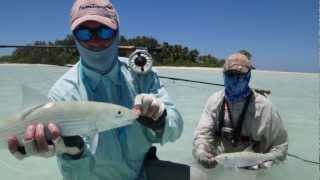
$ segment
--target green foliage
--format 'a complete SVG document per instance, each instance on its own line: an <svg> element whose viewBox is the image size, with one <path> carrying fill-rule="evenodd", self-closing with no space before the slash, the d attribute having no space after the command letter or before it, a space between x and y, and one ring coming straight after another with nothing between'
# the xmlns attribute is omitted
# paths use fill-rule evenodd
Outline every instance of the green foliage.
<svg viewBox="0 0 320 180"><path fill-rule="evenodd" d="M3 56L1 56L0 59L0 63L9 63L11 60L11 56L7 55Z"/></svg>
<svg viewBox="0 0 320 180"><path fill-rule="evenodd" d="M120 40L120 45L132 45L137 47L141 46L151 48L161 47L161 51L152 54L155 61L155 65L178 66L190 66L213 67L222 67L225 61L221 61L217 58L211 55L200 56L198 50L194 49L190 49L181 45L171 45L167 42L160 43L155 39L151 37L139 36L135 38L128 39L121 35Z"/></svg>
<svg viewBox="0 0 320 180"><path fill-rule="evenodd" d="M47 64L60 65L71 64L75 63L78 59L78 54L76 49L68 48L38 48L29 47L25 48L17 48L12 54L10 62L15 63L19 63L40 64ZM66 39L60 40L56 40L55 42L51 42L37 41L30 45L41 46L45 46L66 45L75 45L74 41L70 35L65 38Z"/></svg>
<svg viewBox="0 0 320 180"><path fill-rule="evenodd" d="M200 56L198 50L194 49L190 49L181 45L171 45L167 42L159 43L159 41L151 37L142 36L138 36L134 38L129 39L121 35L120 40L120 44L125 46L127 45L139 47L143 47L154 48L161 47L161 50L152 54L155 60L155 65L180 66L191 66L214 67L221 67L224 62L211 55L206 55ZM73 64L77 62L79 55L76 49L70 48L36 48L30 47L28 48L18 48L13 52L11 56L8 56L0 58L0 62L7 61L14 63L29 63L33 64L35 63L60 65ZM64 39L53 42L35 41L32 45L58 46L61 45L75 45L72 35L69 35Z"/></svg>

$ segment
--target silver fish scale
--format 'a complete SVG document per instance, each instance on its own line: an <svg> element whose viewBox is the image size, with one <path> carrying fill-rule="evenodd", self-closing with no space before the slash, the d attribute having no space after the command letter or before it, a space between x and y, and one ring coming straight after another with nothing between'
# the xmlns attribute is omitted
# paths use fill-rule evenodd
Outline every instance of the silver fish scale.
<svg viewBox="0 0 320 180"><path fill-rule="evenodd" d="M216 159L218 162L219 163L226 167L234 167L232 168L239 167L247 167L256 165L259 163L274 159L275 158L266 154L257 153L249 152L238 152L236 153L229 153L221 154L216 157Z"/></svg>
<svg viewBox="0 0 320 180"><path fill-rule="evenodd" d="M20 138L23 137L24 131L27 126L31 124L43 123L46 126L50 122L56 123L58 125L63 136L84 135L91 135L95 133L125 126L130 124L138 117L130 109L117 105L105 103L93 102L84 102L74 101L66 102L52 102L30 108L19 115L14 116L8 120L0 121L0 148L7 148L6 141L9 135L19 134Z"/></svg>

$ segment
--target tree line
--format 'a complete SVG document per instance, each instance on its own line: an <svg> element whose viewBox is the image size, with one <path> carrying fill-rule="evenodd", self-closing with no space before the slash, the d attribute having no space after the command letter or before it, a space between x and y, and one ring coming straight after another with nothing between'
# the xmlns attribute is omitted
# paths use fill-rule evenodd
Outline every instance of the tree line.
<svg viewBox="0 0 320 180"><path fill-rule="evenodd" d="M120 40L120 44L125 46L128 45L139 47L157 48L161 46L161 50L154 53L152 53L154 59L155 65L178 66L190 66L213 67L221 67L224 63L224 59L219 59L210 54L206 55L200 55L198 49L191 49L182 45L176 44L172 45L167 42L163 42L161 43L157 40L155 38L143 36L138 36L134 38L127 38L121 35ZM0 57L0 62L15 63L43 64L64 65L69 64L73 64L77 62L79 58L79 54L75 48L43 48L25 47L21 47L14 50L11 55L5 56ZM67 37L61 40L57 40L53 42L37 41L30 45L41 46L61 46L63 45L74 46L75 44L74 40L72 35L68 35Z"/></svg>

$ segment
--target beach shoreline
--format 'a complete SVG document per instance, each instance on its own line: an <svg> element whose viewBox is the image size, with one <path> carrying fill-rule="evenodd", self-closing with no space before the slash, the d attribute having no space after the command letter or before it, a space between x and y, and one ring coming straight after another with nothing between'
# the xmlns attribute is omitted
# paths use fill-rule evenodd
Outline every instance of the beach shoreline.
<svg viewBox="0 0 320 180"><path fill-rule="evenodd" d="M65 67L63 66L56 65L46 64L34 64L20 63L0 63L0 66L50 66L61 67Z"/></svg>
<svg viewBox="0 0 320 180"><path fill-rule="evenodd" d="M195 67L179 66L153 66L157 69L180 69L185 70L183 69L188 70L210 70L221 71L222 69L223 68L211 67Z"/></svg>
<svg viewBox="0 0 320 180"><path fill-rule="evenodd" d="M194 70L217 71L222 71L222 68L212 67L196 67L178 66L153 66L157 69L168 69L187 70ZM69 66L64 66L45 64L36 64L18 63L0 63L0 66L31 66L29 65L36 66L44 66L61 67L67 67ZM291 74L319 74L315 72L314 73L308 72L293 72L281 71L265 70L255 69L254 71L265 73L272 73Z"/></svg>

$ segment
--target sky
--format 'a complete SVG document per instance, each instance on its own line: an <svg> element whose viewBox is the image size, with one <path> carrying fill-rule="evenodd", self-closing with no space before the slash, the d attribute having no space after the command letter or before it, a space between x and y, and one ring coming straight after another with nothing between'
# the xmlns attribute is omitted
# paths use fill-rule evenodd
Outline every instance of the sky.
<svg viewBox="0 0 320 180"><path fill-rule="evenodd" d="M140 35L152 36L161 42L168 42L172 44L181 44L190 48L198 49L201 55L211 54L219 58L225 58L233 52L244 49L249 51L253 56L253 63L257 69L302 72L318 72L319 68L318 45L318 2L314 0L226 0L200 0L196 1L170 0L112 0L119 13L120 19L120 33L127 37L134 37ZM31 0L27 1L15 0L1 1L0 12L0 44L22 44L31 43L37 40L52 41L63 38L70 33L69 22L69 11L74 0ZM11 51L0 49L0 56Z"/></svg>

